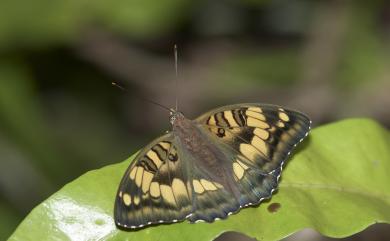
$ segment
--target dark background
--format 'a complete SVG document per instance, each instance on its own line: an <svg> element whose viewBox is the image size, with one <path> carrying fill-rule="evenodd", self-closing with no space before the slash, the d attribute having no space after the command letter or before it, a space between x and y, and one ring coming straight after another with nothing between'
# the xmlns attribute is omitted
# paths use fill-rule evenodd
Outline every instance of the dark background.
<svg viewBox="0 0 390 241"><path fill-rule="evenodd" d="M371 117L385 126L390 127L390 1L359 1L247 0L203 1L177 0L141 1L129 0L97 1L77 0L42 0L26 1L0 0L0 240L6 239L30 210L65 184L87 171L122 161L169 128L168 112L141 99L147 98L170 107L174 106L175 95L179 95L179 107L190 119L217 106L242 102L262 102L283 105L303 111L313 119L315 126L349 117ZM176 90L173 50L175 42L179 49L179 82ZM111 86L113 80L127 88L128 93ZM372 233L371 238L384 234L387 226Z"/></svg>

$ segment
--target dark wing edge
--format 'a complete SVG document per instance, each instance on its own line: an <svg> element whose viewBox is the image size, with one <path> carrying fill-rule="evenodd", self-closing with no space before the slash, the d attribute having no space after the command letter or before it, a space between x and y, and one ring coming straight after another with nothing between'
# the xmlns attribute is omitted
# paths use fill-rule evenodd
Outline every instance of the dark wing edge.
<svg viewBox="0 0 390 241"><path fill-rule="evenodd" d="M310 130L312 122L308 116L302 112L299 111L294 109L282 106L271 104L249 103L243 103L239 104L235 104L218 107L211 110L199 116L195 119L196 122L201 123L205 123L205 122L210 116L223 111L236 109L245 108L258 107L265 110L271 110L282 109L291 112L293 112L302 117L303 120L308 124L308 128L307 133Z"/></svg>

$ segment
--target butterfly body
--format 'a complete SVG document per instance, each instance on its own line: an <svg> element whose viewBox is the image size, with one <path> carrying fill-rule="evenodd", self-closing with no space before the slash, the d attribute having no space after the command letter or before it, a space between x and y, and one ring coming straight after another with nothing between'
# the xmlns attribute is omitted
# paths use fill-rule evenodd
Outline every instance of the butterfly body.
<svg viewBox="0 0 390 241"><path fill-rule="evenodd" d="M220 183L224 188L233 192L234 186L229 185L233 180L233 171L230 165L225 160L227 159L223 151L210 144L212 142L211 138L204 134L201 129L197 124L197 123L184 117L184 115L179 112L172 114L176 115L175 121L172 123L173 129L173 133L180 148L187 156L192 156L192 163L189 164L194 168L198 168L203 172L208 174L208 176L212 177L212 181Z"/></svg>
<svg viewBox="0 0 390 241"><path fill-rule="evenodd" d="M215 109L193 120L188 119L180 112L172 111L170 118L172 126L172 131L154 141L142 150L137 156L126 172L119 187L114 210L116 224L120 227L133 229L152 224L175 222L187 219L191 222L203 221L212 222L217 219L222 219L246 206L256 205L266 198L270 198L278 183L283 164L292 150L307 134L310 128L310 120L304 114L277 106L261 104L236 104Z"/></svg>

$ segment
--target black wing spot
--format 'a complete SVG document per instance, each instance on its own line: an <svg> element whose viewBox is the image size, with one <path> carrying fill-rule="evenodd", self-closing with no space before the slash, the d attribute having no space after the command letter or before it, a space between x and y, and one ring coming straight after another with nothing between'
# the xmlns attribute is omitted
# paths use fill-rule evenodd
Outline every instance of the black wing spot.
<svg viewBox="0 0 390 241"><path fill-rule="evenodd" d="M222 128L218 128L218 131L217 136L222 138L223 137L226 135L225 132L226 131Z"/></svg>
<svg viewBox="0 0 390 241"><path fill-rule="evenodd" d="M176 162L178 160L178 156L179 155L175 154L170 153L168 156L168 159L173 162Z"/></svg>

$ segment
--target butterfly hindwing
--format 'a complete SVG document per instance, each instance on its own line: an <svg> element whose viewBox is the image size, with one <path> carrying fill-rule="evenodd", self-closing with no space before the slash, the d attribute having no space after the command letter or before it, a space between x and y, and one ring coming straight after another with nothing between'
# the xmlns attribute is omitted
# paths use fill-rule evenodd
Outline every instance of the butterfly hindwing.
<svg viewBox="0 0 390 241"><path fill-rule="evenodd" d="M126 172L119 187L116 199L114 212L116 224L121 227L128 228L139 228L149 224L170 222L174 222L185 219L191 212L192 205L191 200L191 187L189 183L186 164L178 155L176 147L173 143L173 138L172 134L168 134L154 141L140 152L135 159Z"/></svg>
<svg viewBox="0 0 390 241"><path fill-rule="evenodd" d="M192 171L190 175L191 175L192 195L193 210L191 216L188 218L190 222L196 222L200 221L211 222L217 219L223 219L227 217L230 213L234 213L238 210L240 206L233 194L220 183L214 180L215 179L212 175L197 167L195 164L198 160L191 160L192 165L191 167Z"/></svg>
<svg viewBox="0 0 390 241"><path fill-rule="evenodd" d="M204 192L194 194L196 211L194 211L194 215L190 217L191 221L201 220L211 222L217 219L224 219L229 215L238 211L240 208L251 205L256 205L264 199L271 197L272 192L276 189L281 169L281 167L279 167L270 173L264 174L258 168L249 166L244 164L243 160L238 157L235 153L222 144L215 143L215 147L222 151L225 155L223 159L218 162L222 165L228 164L231 168L229 187L209 188L208 192L206 188L199 188ZM213 180L214 176L209 176L200 170L194 169L195 176L193 180L202 180L202 176L207 181Z"/></svg>
<svg viewBox="0 0 390 241"><path fill-rule="evenodd" d="M234 173L234 178L230 184L233 190L228 189L217 182L213 182L213 177L202 171L194 167L192 178L193 188L193 213L188 219L192 222L204 221L207 222L212 222L219 219L225 219L231 214L236 213L241 208L250 205L255 205L265 198L270 198L272 191L277 187L277 177L280 172L280 168L274 172L275 173L263 175L254 169L251 169L243 165L242 173L237 174L237 169ZM238 163L228 158L223 161L228 161L234 165ZM232 155L230 158L234 158Z"/></svg>

